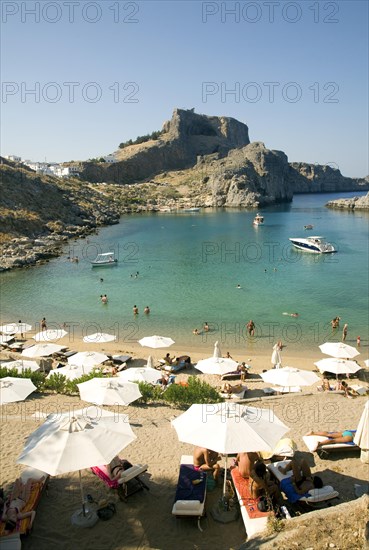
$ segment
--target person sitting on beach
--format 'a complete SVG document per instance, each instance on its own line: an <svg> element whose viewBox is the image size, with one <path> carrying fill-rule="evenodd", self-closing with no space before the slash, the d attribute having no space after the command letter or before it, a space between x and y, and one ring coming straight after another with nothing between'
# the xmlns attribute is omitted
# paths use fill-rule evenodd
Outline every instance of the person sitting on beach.
<svg viewBox="0 0 369 550"><path fill-rule="evenodd" d="M168 352L163 359L164 360L166 365L172 365L173 363L173 361L174 357L170 357L170 353Z"/></svg>
<svg viewBox="0 0 369 550"><path fill-rule="evenodd" d="M201 470L207 472L212 472L215 480L217 480L219 476L220 472L220 466L218 463L221 457L217 452L201 447L195 447L193 455L193 460L194 466L196 470Z"/></svg>
<svg viewBox="0 0 369 550"><path fill-rule="evenodd" d="M335 387L336 391L344 391L344 396L348 398L353 398L359 395L358 392L349 386L348 385L344 380L340 381L338 380Z"/></svg>
<svg viewBox="0 0 369 550"><path fill-rule="evenodd" d="M44 478L37 480L29 478L25 484L19 477L15 482L12 491L4 505L2 519L5 523L5 531L8 533L14 531L18 520L30 517L30 526L31 528L36 515L35 511L22 512L31 494L32 485L43 480Z"/></svg>
<svg viewBox="0 0 369 550"><path fill-rule="evenodd" d="M318 390L323 391L331 391L332 388L331 387L328 378L323 378L321 386L318 386Z"/></svg>
<svg viewBox="0 0 369 550"><path fill-rule="evenodd" d="M228 350L225 357L229 359L232 359L232 356L231 356L229 351Z"/></svg>
<svg viewBox="0 0 369 550"><path fill-rule="evenodd" d="M309 491L315 488L323 488L323 482L319 476L313 476L310 468L307 462L304 458L298 458L295 454L291 461L284 467L282 466L278 466L279 471L283 474L287 474L291 469L292 471L291 482L296 493L303 495Z"/></svg>
<svg viewBox="0 0 369 550"><path fill-rule="evenodd" d="M257 498L263 495L268 496L272 499L273 502L280 502L282 499L280 491L276 483L270 479L269 473L264 462L258 459L254 465L250 477L251 481L250 486L250 490L252 498Z"/></svg>
<svg viewBox="0 0 369 550"><path fill-rule="evenodd" d="M128 461L124 459L121 459L117 454L107 466L107 470L109 474L109 476L112 480L116 480L120 478L122 474L125 471L133 465Z"/></svg>
<svg viewBox="0 0 369 550"><path fill-rule="evenodd" d="M250 478L253 471L255 463L261 459L257 452L243 452L237 454L235 461L235 467L237 467L241 476L245 478Z"/></svg>
<svg viewBox="0 0 369 550"><path fill-rule="evenodd" d="M311 431L305 435L309 436L313 435L326 437L327 439L317 443L317 448L323 445L327 445L339 443L347 443L352 442L354 437L354 433L350 430L345 430L341 432L329 432L325 431L319 432Z"/></svg>

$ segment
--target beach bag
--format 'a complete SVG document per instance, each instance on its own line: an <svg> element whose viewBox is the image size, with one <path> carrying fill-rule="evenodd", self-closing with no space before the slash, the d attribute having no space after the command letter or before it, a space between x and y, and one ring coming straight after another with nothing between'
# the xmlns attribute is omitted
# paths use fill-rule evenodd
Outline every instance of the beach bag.
<svg viewBox="0 0 369 550"><path fill-rule="evenodd" d="M261 496L257 504L257 507L260 512L268 512L273 510L273 506L270 498L269 498L265 496Z"/></svg>
<svg viewBox="0 0 369 550"><path fill-rule="evenodd" d="M112 518L116 512L116 508L114 503L110 502L105 506L97 510L97 515L101 520L106 521Z"/></svg>

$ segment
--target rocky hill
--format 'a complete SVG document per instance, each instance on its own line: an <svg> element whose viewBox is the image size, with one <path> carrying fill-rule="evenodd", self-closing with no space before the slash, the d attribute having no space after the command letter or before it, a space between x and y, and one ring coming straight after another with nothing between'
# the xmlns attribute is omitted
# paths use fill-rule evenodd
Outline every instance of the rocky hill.
<svg viewBox="0 0 369 550"><path fill-rule="evenodd" d="M349 178L342 175L339 169L327 165L309 164L301 162L297 163L290 163L290 180L291 178L294 193L320 193L356 191L364 191L368 189L369 185L367 178Z"/></svg>
<svg viewBox="0 0 369 550"><path fill-rule="evenodd" d="M112 164L81 163L81 177L91 182L102 182L126 184L145 180L165 171L185 169L195 165L198 156L218 153L219 157L223 157L232 149L249 144L248 126L232 118L201 115L189 110L175 109L170 121L165 122L159 139L124 148L115 154L120 161Z"/></svg>
<svg viewBox="0 0 369 550"><path fill-rule="evenodd" d="M85 183L71 180L67 181L48 176L41 176L28 169L23 169L4 159L0 159L1 192L0 197L0 215L1 219L0 238L2 258L0 268L6 268L33 264L59 254L60 245L70 237L83 236L100 226L119 222L119 211L109 199Z"/></svg>

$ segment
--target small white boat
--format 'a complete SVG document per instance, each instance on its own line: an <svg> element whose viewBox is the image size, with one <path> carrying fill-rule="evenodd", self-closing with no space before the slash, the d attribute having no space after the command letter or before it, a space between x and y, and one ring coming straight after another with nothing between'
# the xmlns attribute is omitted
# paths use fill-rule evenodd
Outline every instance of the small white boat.
<svg viewBox="0 0 369 550"><path fill-rule="evenodd" d="M324 237L318 236L312 236L307 238L289 238L289 239L295 247L299 249L307 252L320 254L329 253L333 253L337 251L332 244L326 241Z"/></svg>
<svg viewBox="0 0 369 550"><path fill-rule="evenodd" d="M257 214L253 221L253 225L257 226L265 224L264 223L264 217L258 213Z"/></svg>
<svg viewBox="0 0 369 550"><path fill-rule="evenodd" d="M116 257L114 252L107 252L109 253L104 253L98 254L95 260L91 261L92 268L93 267L112 266L117 265L118 260L114 258Z"/></svg>
<svg viewBox="0 0 369 550"><path fill-rule="evenodd" d="M192 207L190 208L183 208L182 211L183 212L189 213L198 212L202 209L198 207Z"/></svg>

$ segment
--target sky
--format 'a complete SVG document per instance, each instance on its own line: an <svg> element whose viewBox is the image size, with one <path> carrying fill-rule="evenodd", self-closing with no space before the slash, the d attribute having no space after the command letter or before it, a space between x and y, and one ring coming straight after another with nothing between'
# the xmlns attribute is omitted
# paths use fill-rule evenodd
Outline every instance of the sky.
<svg viewBox="0 0 369 550"><path fill-rule="evenodd" d="M117 150L120 143L160 129L175 108L192 109L205 115L233 117L247 124L251 141L262 141L268 149L284 150L291 162L297 161L330 165L339 168L345 176L362 177L368 175L368 1L271 0L227 2L207 1L81 1L75 0L7 1L1 2L1 155L17 155L35 161L59 162L104 156Z"/></svg>

